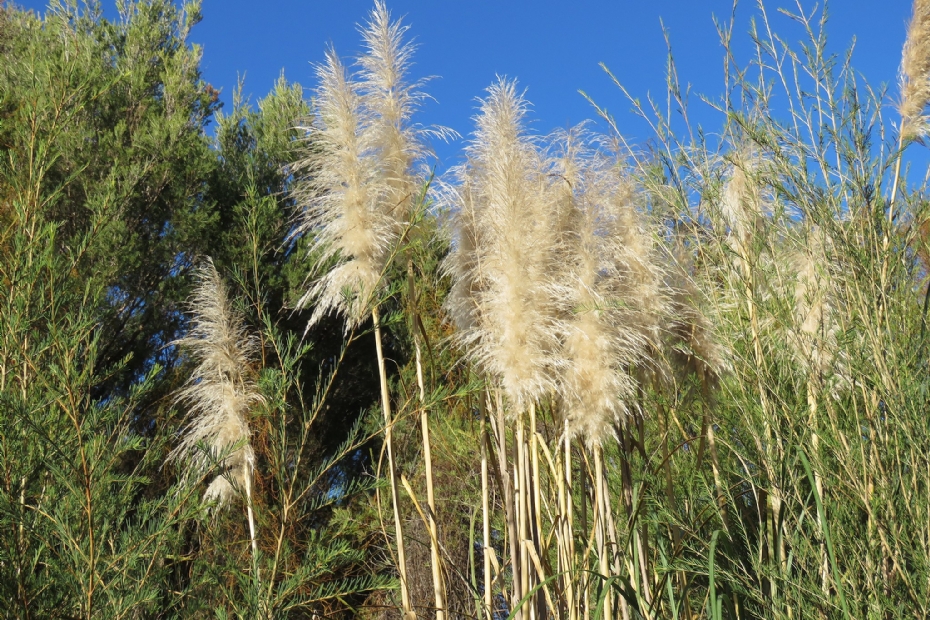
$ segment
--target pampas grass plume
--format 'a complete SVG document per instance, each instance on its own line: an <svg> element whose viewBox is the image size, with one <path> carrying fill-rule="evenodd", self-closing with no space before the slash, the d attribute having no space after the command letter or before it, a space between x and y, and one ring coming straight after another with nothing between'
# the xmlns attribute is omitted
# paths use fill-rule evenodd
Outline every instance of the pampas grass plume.
<svg viewBox="0 0 930 620"><path fill-rule="evenodd" d="M763 216L761 193L754 176L760 165L759 157L751 153L746 155L739 154L731 167L729 177L725 183L720 204L720 211L724 221L730 230L732 242L736 244L738 253L742 253L746 250L744 246L753 232L759 219Z"/></svg>
<svg viewBox="0 0 930 620"><path fill-rule="evenodd" d="M452 282L451 288L444 304L446 314L460 336L475 333L478 328L478 285L480 278L480 264L478 252L481 242L471 183L466 179L461 185L441 181L435 195L439 204L449 211L453 211L455 215L447 229L452 239L453 248L442 263L442 272L451 278Z"/></svg>
<svg viewBox="0 0 930 620"><path fill-rule="evenodd" d="M370 124L366 130L370 135L370 144L376 154L379 173L387 187L382 210L403 225L409 217L417 180L410 174L413 163L425 154L421 131L410 122L423 94L418 90L419 84L405 81L415 47L403 38L407 28L399 20L392 22L384 1L378 0L370 14L368 24L362 31L366 52L358 61L361 67L360 84L364 104L370 113Z"/></svg>
<svg viewBox="0 0 930 620"><path fill-rule="evenodd" d="M367 318L389 260L408 224L418 181L412 173L413 164L425 154L421 132L409 122L421 96L416 85L405 82L413 47L402 39L407 28L392 20L383 2L378 1L371 13L369 23L361 30L367 52L359 60L361 70L357 80L350 75L333 50L328 51L325 62L317 68L316 114L307 128L309 148L304 158L295 165L308 178L298 190L298 199L304 208L297 234L313 234L311 253L315 259L314 272L331 265L329 271L315 282L298 302L298 307L315 304L310 326L332 311L347 317L347 330Z"/></svg>
<svg viewBox="0 0 930 620"><path fill-rule="evenodd" d="M467 194L461 194L458 209L458 241L450 260L456 263L461 290L453 296L452 313L466 329L456 336L470 358L498 381L517 412L556 386L554 352L559 348L550 275L555 266L554 200L548 185L541 153L523 127L527 104L513 82L502 79L489 88L487 98L482 101L474 139L467 149L468 161L457 171Z"/></svg>
<svg viewBox="0 0 930 620"><path fill-rule="evenodd" d="M565 369L562 382L562 397L571 432L593 447L613 435L613 426L631 414L637 386L631 373L632 367L649 365L651 345L658 345L659 321L662 306L659 275L652 263L651 248L640 228L635 207L636 193L631 181L620 171L614 160L584 145L584 133L569 132L558 137L562 154L556 161L556 176L562 179L563 195L561 264L566 266L561 274L558 297L562 304Z"/></svg>
<svg viewBox="0 0 930 620"><path fill-rule="evenodd" d="M320 83L316 95L316 115L308 129L310 149L305 158L296 164L297 169L307 172L309 179L298 191L298 199L305 205L298 232L313 234L311 253L315 256L315 269L334 262L334 266L311 286L298 303L298 308L317 303L309 324L314 324L324 316L335 311L347 317L350 326L359 323L367 314L369 302L377 287L394 237L395 221L379 210L380 196L385 191L370 153L369 112L364 108L357 86L350 81L345 68L333 50L328 50L325 62L316 68Z"/></svg>
<svg viewBox="0 0 930 620"><path fill-rule="evenodd" d="M218 500L220 505L227 503L237 491L244 489L254 466L254 453L251 446L247 415L252 406L261 400L253 381L250 366L254 360L258 346L257 340L247 332L240 314L233 308L225 286L211 260L207 259L196 272L198 284L189 302L192 324L187 336L174 343L183 349L197 364L187 383L177 394L177 401L187 406L188 412L187 424L182 431L182 440L169 457L192 465L192 473L203 473L216 459L221 458L221 471L208 486L204 500ZM210 451L204 455L203 445Z"/></svg>
<svg viewBox="0 0 930 620"><path fill-rule="evenodd" d="M838 297L829 270L830 262L827 253L830 247L825 232L818 227L812 227L805 240L804 247L794 252L791 261L796 278L794 285L794 332L790 343L796 358L807 371L823 379L830 377L842 383L847 383L847 364L837 343L838 327L836 320Z"/></svg>
<svg viewBox="0 0 930 620"><path fill-rule="evenodd" d="M901 135L903 139L917 138L927 134L927 119L923 113L930 100L930 0L914 0L913 13L908 28L907 36L903 49L900 77L901 98L899 109L902 119Z"/></svg>

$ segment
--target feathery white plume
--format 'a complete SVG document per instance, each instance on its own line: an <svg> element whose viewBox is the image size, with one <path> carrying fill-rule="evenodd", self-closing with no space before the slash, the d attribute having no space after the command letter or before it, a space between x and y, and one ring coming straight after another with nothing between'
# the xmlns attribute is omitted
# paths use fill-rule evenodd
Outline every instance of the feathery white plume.
<svg viewBox="0 0 930 620"><path fill-rule="evenodd" d="M386 185L386 194L382 196L382 210L402 225L407 221L419 181L411 173L413 164L425 154L422 132L410 122L423 95L418 91L419 83L407 83L406 78L414 49L413 45L402 40L407 28L399 21L391 22L390 15L383 1L377 0L370 14L368 25L361 31L367 52L358 60L361 67L359 88L370 115L370 124L366 130L370 134L370 145L376 155L378 172Z"/></svg>
<svg viewBox="0 0 930 620"><path fill-rule="evenodd" d="M313 234L311 253L315 256L315 270L335 262L330 271L318 279L298 302L298 308L316 303L310 325L334 310L347 318L347 330L366 318L382 281L383 273L407 226L419 180L412 173L413 164L424 154L421 132L409 123L421 94L405 78L413 48L401 40L406 28L391 20L383 2L378 1L362 33L367 51L358 62L361 66L360 80L353 80L332 49L327 53L326 62L316 68L320 84L317 90L315 115L308 129L308 154L295 165L309 176L297 193L304 210L297 232Z"/></svg>
<svg viewBox="0 0 930 620"><path fill-rule="evenodd" d="M188 462L198 474L206 471L216 459L221 458L220 472L210 484L204 496L204 500L216 500L222 505L231 500L235 490L243 490L254 467L254 453L251 446L247 415L252 406L261 400L251 376L250 367L258 348L257 340L248 334L240 314L233 308L224 285L211 260L207 258L197 272L198 285L189 301L191 328L186 337L175 342L198 364L186 385L177 395L177 401L188 406L187 423L182 432L182 440L168 458ZM201 445L210 451L204 455Z"/></svg>
<svg viewBox="0 0 930 620"><path fill-rule="evenodd" d="M930 0L915 0L913 4L913 12L904 46L899 76L901 95L899 110L902 120L901 134L904 139L925 136L928 130L928 120L924 112L930 100Z"/></svg>
<svg viewBox="0 0 930 620"><path fill-rule="evenodd" d="M835 313L839 302L830 273L830 260L827 254L829 241L822 229L814 225L808 233L803 249L794 252L791 261L796 277L794 285L794 328L789 339L795 356L807 371L818 376L820 380L831 379L845 383L846 365L837 343L838 330Z"/></svg>
<svg viewBox="0 0 930 620"><path fill-rule="evenodd" d="M569 132L560 139L563 154L556 159L556 176L562 179L562 202L563 240L558 298L562 303L565 369L562 389L570 430L591 445L597 445L613 433L613 425L631 413L629 404L634 402L636 385L631 373L635 366L650 366L650 351L659 348L659 326L665 303L661 293L662 274L654 264L652 246L641 227L636 209L636 191L631 180L624 175L615 162L596 151L585 148L583 134Z"/></svg>
<svg viewBox="0 0 930 620"><path fill-rule="evenodd" d="M396 220L381 211L382 196L386 191L371 153L370 116L363 106L357 86L352 83L334 51L329 50L325 63L316 68L320 83L316 99L316 114L310 127L308 139L312 149L296 168L308 171L310 178L298 193L305 210L298 232L314 234L311 253L316 254L316 268L335 260L335 266L312 285L298 303L298 308L316 302L311 325L334 310L344 314L352 326L365 318L371 298L380 282L382 271L395 236Z"/></svg>
<svg viewBox="0 0 930 620"><path fill-rule="evenodd" d="M442 272L452 278L452 285L444 304L444 309L459 334L464 335L478 328L478 251L481 241L471 184L466 177L460 185L440 181L435 191L438 203L455 214L450 227L453 240L453 248L443 262Z"/></svg>
<svg viewBox="0 0 930 620"><path fill-rule="evenodd" d="M760 189L754 177L760 165L760 159L755 153L737 155L730 168L730 174L725 184L720 202L720 212L731 233L729 239L735 250L741 254L746 250L745 246L756 227L758 221L763 215L763 203Z"/></svg>
<svg viewBox="0 0 930 620"><path fill-rule="evenodd" d="M558 343L556 309L551 287L557 237L555 226L553 195L549 188L542 155L522 127L527 105L513 83L502 79L489 88L487 98L482 101L475 134L467 152L467 163L456 171L462 187L453 206L458 212L456 240L448 264L460 288L446 307L464 329L455 336L470 358L498 381L517 412L555 387Z"/></svg>

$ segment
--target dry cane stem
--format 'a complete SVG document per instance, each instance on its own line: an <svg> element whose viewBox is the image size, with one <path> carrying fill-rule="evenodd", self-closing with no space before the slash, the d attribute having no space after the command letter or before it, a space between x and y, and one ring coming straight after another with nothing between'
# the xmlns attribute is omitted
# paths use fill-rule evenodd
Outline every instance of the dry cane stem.
<svg viewBox="0 0 930 620"><path fill-rule="evenodd" d="M562 592L564 593L564 613L562 617L571 618L572 599L571 592L571 581L568 571L571 565L570 556L567 551L568 547L566 515L567 511L566 505L564 468L562 447L563 443L561 437L559 441L558 450L555 455L556 459L554 475L556 474L558 511L554 526L556 534L558 566L557 573L561 573ZM562 608L552 611L563 612Z"/></svg>
<svg viewBox="0 0 930 620"><path fill-rule="evenodd" d="M613 559L612 576L620 575L622 570L619 551L618 536L615 522L613 515L609 489L605 476L602 472L603 484L602 494L603 514L605 521L604 527L607 538L607 546L610 555ZM629 605L624 597L618 597L619 601L621 616L623 620L630 620ZM634 528L634 549L640 549L638 535ZM631 582L636 583L636 578L631 570ZM603 469L603 459L600 465Z"/></svg>
<svg viewBox="0 0 930 620"><path fill-rule="evenodd" d="M569 620L578 620L578 608L576 597L574 571L573 509L571 466L571 444L568 419L564 423L564 454L563 458L564 476L559 481L560 508L562 516L562 547L561 552L564 562L562 569L565 573L563 581Z"/></svg>
<svg viewBox="0 0 930 620"><path fill-rule="evenodd" d="M420 416L426 475L427 495L427 500L429 508L429 524L430 532L432 573L436 611L436 620L445 620L445 596L441 573L440 556L438 545L438 530L435 518L436 510L435 504L428 420L425 404L425 393L419 339L416 335L414 339L417 376L421 408Z"/></svg>
<svg viewBox="0 0 930 620"><path fill-rule="evenodd" d="M595 474L595 500L598 516L596 524L599 564L599 571L607 589L604 593L604 618L612 618L612 604L609 586L606 586L606 581L610 576L610 570L607 546L607 535L606 504L604 497L604 482L603 467L600 446L594 448Z"/></svg>
<svg viewBox="0 0 930 620"><path fill-rule="evenodd" d="M248 460L243 464L245 483L247 514L250 536L253 563L253 567L255 571L256 579L256 583L258 580L258 564L257 551L256 530L253 511L251 484L251 468Z"/></svg>
<svg viewBox="0 0 930 620"><path fill-rule="evenodd" d="M512 606L515 607L522 597L519 558L519 539L515 506L516 491L513 489L506 460L507 451L506 446L506 436L501 395L497 390L496 395L496 406L499 468L503 489L512 571Z"/></svg>
<svg viewBox="0 0 930 620"><path fill-rule="evenodd" d="M590 540L589 533L587 510L588 496L588 478L590 469L584 456L584 451L581 447L582 461L583 466L580 472L581 488L580 496L581 504L581 522L582 532L585 539ZM584 587L579 595L583 606L583 616L584 620L589 620L590 616L589 593L589 588L590 580L584 572ZM586 547L581 559L581 565L587 571L590 549L590 543Z"/></svg>
<svg viewBox="0 0 930 620"><path fill-rule="evenodd" d="M385 426L385 443L387 448L389 473L391 486L394 521L398 552L398 568L401 584L401 595L405 618L410 619L417 618L410 604L406 566L405 548L403 542L402 525L399 508L396 470L393 456L392 433L392 424L389 394L382 345L379 315L377 307L372 310L372 316L375 333L376 347L380 381L382 404Z"/></svg>
<svg viewBox="0 0 930 620"><path fill-rule="evenodd" d="M491 564L490 527L489 490L488 467L487 406L483 397L481 403L481 465L482 487L482 497L484 568L484 592L485 616L487 620L491 620L492 614L492 590Z"/></svg>
<svg viewBox="0 0 930 620"><path fill-rule="evenodd" d="M533 511L533 524L534 534L532 538L538 554L543 554L543 537L541 503L541 499L538 437L536 419L536 403L530 403L531 444L530 448L531 460L531 482L533 495L532 499ZM540 581L544 581L546 577L539 575ZM538 600L539 596L533 599Z"/></svg>
<svg viewBox="0 0 930 620"><path fill-rule="evenodd" d="M518 527L518 535L517 540L519 552L519 557L514 559L514 564L520 566L520 598L526 595L530 588L530 576L529 557L526 545L528 534L528 511L527 500L528 496L526 487L527 481L525 462L525 436L523 420L521 415L517 421L517 431L515 444L514 473ZM530 614L524 614L522 609L519 617L531 617L532 611L532 600L526 602L526 606L530 610Z"/></svg>
<svg viewBox="0 0 930 620"><path fill-rule="evenodd" d="M413 331L413 337L415 349L416 374L419 393L421 430L427 491L427 502L429 510L428 519L428 526L430 531L431 565L434 590L434 600L436 611L436 620L445 620L445 594L441 568L441 558L438 546L438 528L436 522L436 509L434 495L433 474L429 433L428 414L425 404L425 394L424 379L418 322L415 281L414 276L413 261L408 259L407 268L409 298L411 306L411 318L414 322Z"/></svg>

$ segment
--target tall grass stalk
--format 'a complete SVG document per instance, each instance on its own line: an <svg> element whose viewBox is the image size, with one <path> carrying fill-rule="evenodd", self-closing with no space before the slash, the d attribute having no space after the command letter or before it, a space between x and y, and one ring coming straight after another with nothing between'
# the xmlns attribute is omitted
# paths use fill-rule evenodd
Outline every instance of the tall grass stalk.
<svg viewBox="0 0 930 620"><path fill-rule="evenodd" d="M299 305L316 304L311 322L334 310L346 316L348 327L355 327L369 314L374 327L384 423L403 609L407 617L415 616L410 598L393 441L393 422L383 350L378 301L385 287L384 276L412 227L420 182L412 167L426 154L422 131L410 121L422 96L418 83L406 82L414 47L403 39L407 27L392 19L384 3L378 1L361 30L366 52L359 58L360 73L350 77L331 50L324 65L318 68L321 85L318 91L318 111L308 131L312 149L297 167L307 171L311 180L302 193L306 209L299 232L313 234L314 272L335 262L304 295ZM424 450L427 460L427 496L434 593L438 617L442 619L445 609L436 523L427 415L425 403L420 346L414 317L414 337Z"/></svg>
<svg viewBox="0 0 930 620"><path fill-rule="evenodd" d="M492 585L494 581L491 573L493 548L491 546L491 525L490 488L488 455L489 449L488 422L488 413L490 396L485 392L481 392L479 405L481 417L480 437L481 449L481 492L482 514L482 535L484 586L483 598L484 610L484 617L489 620L493 617L493 596Z"/></svg>
<svg viewBox="0 0 930 620"><path fill-rule="evenodd" d="M439 535L436 519L436 510L428 414L426 402L421 346L421 336L419 330L421 324L417 310L415 281L412 260L408 260L408 294L411 300L411 317L413 325L413 335L420 415L420 424L422 441L428 505L429 509L427 528L428 526L430 536L431 566L434 590L434 597L437 620L441 620L446 616L445 587L442 576L442 563L439 548ZM486 470L486 462L482 462Z"/></svg>

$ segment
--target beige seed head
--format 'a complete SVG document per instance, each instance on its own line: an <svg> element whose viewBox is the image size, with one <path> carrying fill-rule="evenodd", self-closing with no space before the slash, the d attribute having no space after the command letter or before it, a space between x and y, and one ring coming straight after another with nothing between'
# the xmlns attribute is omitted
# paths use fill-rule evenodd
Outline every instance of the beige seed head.
<svg viewBox="0 0 930 620"><path fill-rule="evenodd" d="M413 200L418 189L419 180L412 174L412 166L425 155L424 132L412 123L412 118L424 94L419 91L420 84L406 81L415 47L403 38L408 28L399 21L392 21L384 1L378 0L370 14L368 23L361 31L367 52L358 60L361 67L359 88L371 121L366 130L370 135L369 142L377 161L378 173L386 186L381 209L386 215L395 219L400 226L404 225L409 217Z"/></svg>
<svg viewBox="0 0 930 620"><path fill-rule="evenodd" d="M724 186L722 198L720 202L720 213L729 229L731 242L740 247L744 246L756 228L757 223L763 215L763 206L760 188L755 177L761 163L757 155L751 153L747 154L738 154L731 165L729 176Z"/></svg>
<svg viewBox="0 0 930 620"><path fill-rule="evenodd" d="M209 486L205 495L205 500L216 499L223 505L232 498L235 489L241 490L254 465L254 453L251 446L247 415L254 404L262 400L255 387L250 367L257 353L258 343L248 332L239 313L233 308L225 286L211 260L207 258L196 273L198 284L189 302L191 327L187 335L174 343L187 353L197 364L187 383L176 395L176 401L188 407L187 423L182 432L182 439L168 459L186 462L191 468L189 475L204 473L216 459L220 459L220 473ZM208 454L203 453L200 446L207 446Z"/></svg>
<svg viewBox="0 0 930 620"><path fill-rule="evenodd" d="M899 111L902 118L901 133L903 139L921 138L927 131L927 118L923 113L930 100L930 0L914 0L913 11L903 49L901 66L899 76L901 95Z"/></svg>
<svg viewBox="0 0 930 620"><path fill-rule="evenodd" d="M796 278L794 282L794 322L789 340L795 357L805 370L822 379L830 378L841 383L846 382L846 363L837 343L838 329L836 313L839 303L835 282L830 271L829 242L823 230L814 226L806 236L804 247L793 252L790 259Z"/></svg>
<svg viewBox="0 0 930 620"><path fill-rule="evenodd" d="M523 128L527 104L512 81L500 80L489 88L477 119L477 129L467 151L467 163L456 171L461 189L455 196L451 208L457 212L456 239L449 269L455 274L460 287L447 308L464 329L455 338L472 360L500 384L516 412L555 388L558 341L551 275L554 265L556 234L554 228L553 201L541 152Z"/></svg>
<svg viewBox="0 0 930 620"><path fill-rule="evenodd" d="M571 132L558 137L560 154L555 160L553 177L560 180L563 225L558 294L561 306L564 366L561 388L564 408L568 416L570 431L590 445L597 445L613 434L614 425L632 414L636 393L635 369L655 366L653 357L659 345L660 325L665 303L661 289L662 273L655 263L654 251L637 208L638 195L635 186L616 160L599 153L586 139L583 133Z"/></svg>
<svg viewBox="0 0 930 620"><path fill-rule="evenodd" d="M316 98L316 112L312 123L307 127L309 148L305 158L296 164L296 169L307 172L308 178L298 190L298 199L303 206L298 232L312 235L312 253L315 257L314 271L332 264L332 268L312 285L298 303L298 307L316 304L310 323L314 324L324 316L334 311L347 317L350 327L365 318L370 300L375 293L395 234L396 221L379 210L382 195L387 192L370 152L369 116L356 85L352 83L334 51L329 50L325 63L316 68L320 82Z"/></svg>
<svg viewBox="0 0 930 620"><path fill-rule="evenodd" d="M362 70L354 80L331 49L317 71L320 85L317 90L315 116L306 127L308 148L304 157L294 167L306 177L296 191L302 210L296 233L312 236L310 253L314 258L313 273L330 269L309 287L297 307L316 305L309 325L334 312L347 317L347 330L365 320L383 283L383 275L409 223L411 207L420 182L411 169L425 151L421 133L410 121L422 94L405 80L413 48L402 40L407 27L392 21L383 2L378 1L361 33L367 50L358 62Z"/></svg>

